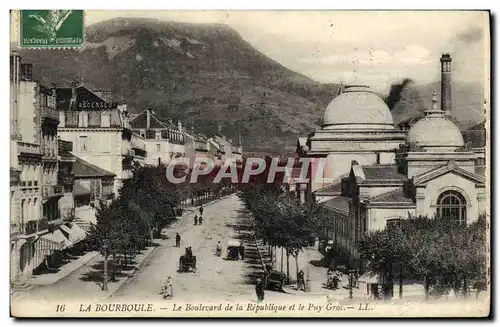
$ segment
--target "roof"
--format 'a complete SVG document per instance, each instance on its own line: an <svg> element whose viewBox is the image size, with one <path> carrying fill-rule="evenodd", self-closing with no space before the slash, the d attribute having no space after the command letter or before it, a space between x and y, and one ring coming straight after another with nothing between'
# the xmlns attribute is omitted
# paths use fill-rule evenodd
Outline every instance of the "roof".
<svg viewBox="0 0 500 327"><path fill-rule="evenodd" d="M177 129L177 127L173 124L166 121L157 116L151 111L149 111L150 117L150 124L149 128L160 128ZM130 123L132 128L143 128L143 129L147 128L147 115L148 110L144 110L144 111L132 118Z"/></svg>
<svg viewBox="0 0 500 327"><path fill-rule="evenodd" d="M87 108L86 110L91 111L104 111L117 108L117 103L107 101L83 85L76 86L76 102L71 103L72 97L72 87L58 87L56 92L56 96L57 108L60 110L74 110L78 111L83 109L80 108ZM87 106L88 103L95 104L103 104L89 108Z"/></svg>
<svg viewBox="0 0 500 327"><path fill-rule="evenodd" d="M393 119L390 110L382 99L376 94L371 91L369 87L357 86L355 87L346 88L343 92L332 100L325 110L323 118L323 128L330 129L340 129L359 128L359 125L366 125L366 128L373 129L394 129Z"/></svg>
<svg viewBox="0 0 500 327"><path fill-rule="evenodd" d="M393 203L404 203L413 204L414 202L413 198L407 197L405 194L404 189L401 187L394 190L392 190L382 194L371 197L370 200L372 202Z"/></svg>
<svg viewBox="0 0 500 327"><path fill-rule="evenodd" d="M361 166L367 181L368 180L392 180L403 181L407 180L407 176L398 172L398 165L380 165Z"/></svg>
<svg viewBox="0 0 500 327"><path fill-rule="evenodd" d="M349 208L350 198L341 196L339 196L332 199L326 201L322 203L323 206L335 209L342 211L349 212Z"/></svg>
<svg viewBox="0 0 500 327"><path fill-rule="evenodd" d="M342 190L342 179L338 180L333 182L333 183L323 187L319 189L314 192L315 194L322 193L336 193L340 194Z"/></svg>
<svg viewBox="0 0 500 327"><path fill-rule="evenodd" d="M78 157L75 157L76 160L73 165L73 170L75 178L92 177L115 177L116 175L110 172L88 162Z"/></svg>
<svg viewBox="0 0 500 327"><path fill-rule="evenodd" d="M89 190L82 185L81 184L81 183L77 181L76 180L73 189L73 191L74 195L78 196L90 194L91 193L90 190Z"/></svg>

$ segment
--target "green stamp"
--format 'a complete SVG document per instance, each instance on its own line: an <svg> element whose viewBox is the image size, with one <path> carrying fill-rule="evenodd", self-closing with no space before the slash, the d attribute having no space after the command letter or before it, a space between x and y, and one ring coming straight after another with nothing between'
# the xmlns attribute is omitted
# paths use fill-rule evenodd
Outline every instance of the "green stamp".
<svg viewBox="0 0 500 327"><path fill-rule="evenodd" d="M20 43L21 47L38 48L54 48L77 47L82 46L84 42L84 14L83 10L21 10L20 19Z"/></svg>

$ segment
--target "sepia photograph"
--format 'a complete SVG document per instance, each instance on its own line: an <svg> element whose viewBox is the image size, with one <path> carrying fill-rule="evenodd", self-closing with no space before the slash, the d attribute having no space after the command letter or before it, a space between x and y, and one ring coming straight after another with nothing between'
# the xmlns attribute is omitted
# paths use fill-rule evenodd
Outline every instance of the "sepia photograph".
<svg viewBox="0 0 500 327"><path fill-rule="evenodd" d="M490 11L286 11L51 10L10 10L10 313L14 318L178 318L230 318L299 317L303 318L488 317L491 313L491 232Z"/></svg>

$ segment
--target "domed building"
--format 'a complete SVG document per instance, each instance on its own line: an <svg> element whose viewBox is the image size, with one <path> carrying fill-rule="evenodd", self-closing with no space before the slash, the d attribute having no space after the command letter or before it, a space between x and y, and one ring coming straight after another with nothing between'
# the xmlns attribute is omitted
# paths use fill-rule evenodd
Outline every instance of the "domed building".
<svg viewBox="0 0 500 327"><path fill-rule="evenodd" d="M325 110L321 129L314 132L307 138L299 138L298 145L298 155L311 159L309 174L311 181L307 187L303 187L306 198L311 198L314 193L317 200L330 198L340 186L342 177L348 176L351 166L351 161L355 160L363 165L393 163L395 156L394 150L405 141L405 132L395 129L391 113L384 101L367 86L348 86L340 88L338 96L334 98Z"/></svg>
<svg viewBox="0 0 500 327"><path fill-rule="evenodd" d="M488 212L485 184L484 167L477 164L477 154L469 149L459 129L451 120L450 79L447 75L442 84L441 108L437 107L437 96L434 90L432 104L423 117L407 131L395 129L390 111L383 101L367 87L347 87L330 103L325 112L322 129L315 132L306 139L299 139L298 152L300 156L311 158L312 163L307 182L302 188L306 194L301 196L321 203L324 213L331 223L325 227L325 236L350 251L351 255L357 257L355 245L364 233L384 228L410 216L424 215L441 219L450 219L459 224L466 224L477 220L480 214ZM449 73L451 59L448 55L442 66L442 75Z"/></svg>

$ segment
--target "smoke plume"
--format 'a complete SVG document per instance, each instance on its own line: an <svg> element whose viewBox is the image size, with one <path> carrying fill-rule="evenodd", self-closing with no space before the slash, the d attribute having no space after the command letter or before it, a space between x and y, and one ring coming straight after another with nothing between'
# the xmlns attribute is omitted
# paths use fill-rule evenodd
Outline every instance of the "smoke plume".
<svg viewBox="0 0 500 327"><path fill-rule="evenodd" d="M388 106L391 111L395 106L401 99L402 93L403 91L408 85L414 81L410 80L412 79L406 78L400 83L393 83L391 86L389 94L387 98L387 106Z"/></svg>
<svg viewBox="0 0 500 327"><path fill-rule="evenodd" d="M463 43L468 44L476 42L481 41L483 37L483 32L482 28L477 27L475 28L471 28L461 32L457 35L457 40Z"/></svg>

